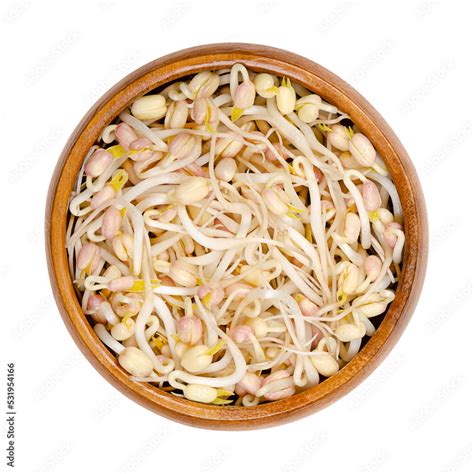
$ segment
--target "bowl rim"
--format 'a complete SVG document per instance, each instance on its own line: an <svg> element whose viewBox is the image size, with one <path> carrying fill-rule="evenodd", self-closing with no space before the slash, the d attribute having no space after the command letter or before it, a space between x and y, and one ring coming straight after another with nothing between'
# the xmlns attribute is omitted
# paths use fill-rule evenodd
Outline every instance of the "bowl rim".
<svg viewBox="0 0 474 474"><path fill-rule="evenodd" d="M165 417L188 425L214 429L250 429L261 428L288 422L321 409L340 398L368 377L387 355L401 336L414 310L420 294L426 270L428 250L427 214L423 194L415 169L400 141L379 113L353 88L337 76L318 64L294 53L266 46L242 43L216 43L189 48L156 59L133 71L107 91L87 112L70 137L61 154L52 177L47 198L45 222L45 241L49 275L54 296L63 320L72 337L81 351L102 376L124 394L141 405ZM102 129L136 98L162 85L198 71L228 67L236 61L255 71L263 71L286 77L305 86L347 113L358 127L373 143L389 169L399 192L404 214L406 238L402 271L395 298L377 330L354 359L336 374L314 387L282 400L253 407L217 407L192 402L167 393L146 383L131 382L112 354L97 337L82 311L74 290L69 272L65 244L67 210L69 197L87 149L96 141Z"/></svg>

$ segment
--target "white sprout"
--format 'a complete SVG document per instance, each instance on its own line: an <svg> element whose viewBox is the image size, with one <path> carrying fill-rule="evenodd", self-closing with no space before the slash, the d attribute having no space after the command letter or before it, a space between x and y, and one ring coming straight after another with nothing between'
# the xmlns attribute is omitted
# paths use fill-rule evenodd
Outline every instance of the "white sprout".
<svg viewBox="0 0 474 474"><path fill-rule="evenodd" d="M118 362L133 381L152 383L195 402L252 406L288 397L330 378L356 356L366 339L375 333L377 324L372 318L383 314L395 297L394 290L399 279L405 241L402 207L395 185L372 144L342 112L302 86L266 73L257 74L238 63L228 70L200 72L189 79L168 84L159 94L144 95L121 113L115 123L104 128L100 138L86 156L70 200L66 245L71 273L83 307L99 339L117 356Z"/></svg>

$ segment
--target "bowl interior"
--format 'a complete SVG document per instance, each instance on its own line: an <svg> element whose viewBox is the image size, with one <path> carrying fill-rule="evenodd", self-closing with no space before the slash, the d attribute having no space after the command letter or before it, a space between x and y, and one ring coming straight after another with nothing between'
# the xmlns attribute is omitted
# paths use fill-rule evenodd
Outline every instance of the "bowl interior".
<svg viewBox="0 0 474 474"><path fill-rule="evenodd" d="M416 174L406 153L396 136L372 106L353 89L339 78L320 66L304 58L281 50L255 45L222 44L193 48L166 56L142 67L125 78L104 95L89 111L73 133L63 151L51 182L46 215L46 243L51 282L57 303L68 329L81 350L100 373L126 395L150 409L172 419L196 426L221 429L241 429L256 428L288 421L321 408L342 396L368 376L398 340L412 313L420 292L426 266L427 231L424 201ZM377 330L354 359L335 375L316 386L286 399L253 407L217 407L194 403L167 393L147 383L130 382L127 375L118 365L116 359L97 337L82 311L74 290L68 267L65 245L68 201L80 168L89 148L95 143L104 127L111 123L125 107L138 97L177 79L203 70L228 68L238 61L255 72L267 72L286 77L316 93L348 114L356 125L372 142L388 167L399 193L403 210L406 239L402 269L394 300L381 320Z"/></svg>

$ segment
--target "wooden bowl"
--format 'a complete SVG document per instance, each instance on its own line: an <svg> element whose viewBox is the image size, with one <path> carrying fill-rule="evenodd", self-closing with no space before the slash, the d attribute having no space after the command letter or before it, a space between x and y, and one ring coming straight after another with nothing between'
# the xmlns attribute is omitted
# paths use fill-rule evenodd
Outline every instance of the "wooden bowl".
<svg viewBox="0 0 474 474"><path fill-rule="evenodd" d="M50 184L46 213L46 249L51 283L57 304L65 324L79 348L97 370L122 393L154 412L173 420L194 426L215 429L255 429L291 421L319 410L343 396L360 383L379 365L400 337L413 312L421 290L426 268L428 239L425 203L416 172L403 146L385 121L363 97L341 79L321 66L300 56L281 50L259 45L226 43L195 47L162 57L136 70L110 89L87 113L69 139L60 157ZM395 297L378 328L357 356L335 375L316 386L286 399L253 407L216 407L192 402L167 393L149 384L130 381L127 373L119 366L115 357L98 339L83 312L74 290L68 267L65 241L68 201L79 170L88 150L98 138L103 128L116 118L122 110L138 97L166 83L203 70L231 67L237 61L252 70L268 72L287 77L313 91L348 114L360 130L370 139L388 167L399 193L405 218L406 239L403 266Z"/></svg>

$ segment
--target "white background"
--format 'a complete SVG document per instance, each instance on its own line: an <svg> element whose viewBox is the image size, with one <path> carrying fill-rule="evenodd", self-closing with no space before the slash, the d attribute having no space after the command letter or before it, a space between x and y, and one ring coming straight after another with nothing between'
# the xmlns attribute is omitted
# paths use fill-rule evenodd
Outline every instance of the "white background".
<svg viewBox="0 0 474 474"><path fill-rule="evenodd" d="M2 46L1 99L2 172L1 201L2 214L0 263L2 335L0 377L5 388L7 361L15 361L17 406L16 471L21 472L47 471L64 472L224 472L229 473L280 472L472 472L472 281L472 176L473 122L472 31L470 2L426 1L302 2L279 0L220 2L182 0L177 2L101 1L5 1L0 6L0 42ZM357 88L387 120L406 147L418 170L428 206L431 238L430 260L424 291L411 323L396 348L370 378L346 397L317 414L285 426L252 432L215 432L189 428L161 418L128 400L102 379L81 354L67 332L52 299L44 255L43 224L47 188L55 163L67 138L89 107L111 86L134 69L165 54L194 45L227 41L255 42L285 48L321 63ZM2 432L1 467L5 466L6 437ZM7 390L1 389L0 409L3 414Z"/></svg>

